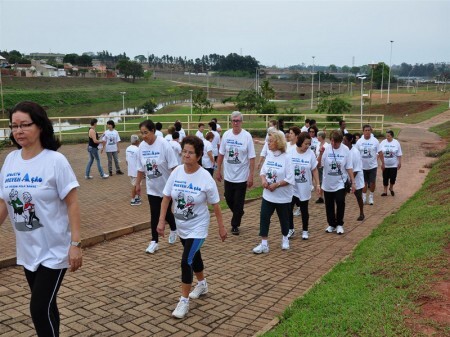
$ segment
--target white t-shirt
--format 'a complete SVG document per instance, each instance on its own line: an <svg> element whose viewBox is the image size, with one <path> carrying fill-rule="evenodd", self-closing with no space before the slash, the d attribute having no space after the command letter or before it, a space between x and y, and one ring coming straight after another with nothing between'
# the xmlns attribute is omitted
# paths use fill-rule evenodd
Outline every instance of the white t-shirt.
<svg viewBox="0 0 450 337"><path fill-rule="evenodd" d="M213 164L209 157L208 152L212 151L212 144L208 140L204 139L203 138L204 148L202 159L202 166L205 168L212 168L213 166Z"/></svg>
<svg viewBox="0 0 450 337"><path fill-rule="evenodd" d="M344 129L343 132L344 135L348 133L348 130L346 129ZM341 132L343 131L339 128L336 130Z"/></svg>
<svg viewBox="0 0 450 337"><path fill-rule="evenodd" d="M346 169L353 169L352 162L352 158L349 148L342 143L339 148L334 150L332 146L327 146L323 154L321 164L323 168L323 172L322 189L328 192L334 192L344 188L344 183L347 179L348 175Z"/></svg>
<svg viewBox="0 0 450 337"><path fill-rule="evenodd" d="M277 187L273 192L267 189L263 189L263 198L268 201L274 203L289 203L292 201L294 180L293 170L291 168L291 163L290 156L286 153L282 153L279 151L274 152L269 150L265 162L261 169L260 174L265 176L268 184L277 183L285 180L289 185Z"/></svg>
<svg viewBox="0 0 450 337"><path fill-rule="evenodd" d="M311 187L313 184L313 180L312 171L316 168L318 163L315 154L309 149L303 153L299 153L296 148L292 148L288 155L291 159L291 167L294 174L294 178L295 182L293 194L297 197L302 201L309 200L311 197Z"/></svg>
<svg viewBox="0 0 450 337"><path fill-rule="evenodd" d="M117 152L118 150L118 144L121 140L119 134L116 130L112 129L114 130L106 130L104 134L103 135L102 140L106 142L105 147L105 152Z"/></svg>
<svg viewBox="0 0 450 337"><path fill-rule="evenodd" d="M218 130L218 132L222 131L222 129L220 125L221 124L216 123L216 130Z"/></svg>
<svg viewBox="0 0 450 337"><path fill-rule="evenodd" d="M295 149L296 148L296 144L294 144L296 143L292 144L289 142L287 142L286 154L287 152L288 154L293 150L291 149Z"/></svg>
<svg viewBox="0 0 450 337"><path fill-rule="evenodd" d="M377 157L379 152L381 151L379 141L374 137L372 137L368 140L363 137L357 141L355 145L360 152L363 164L363 170L369 170L378 167Z"/></svg>
<svg viewBox="0 0 450 337"><path fill-rule="evenodd" d="M163 137L164 139L164 137L163 133L159 130L156 130L155 128L155 135L159 137Z"/></svg>
<svg viewBox="0 0 450 337"><path fill-rule="evenodd" d="M383 153L384 157L385 168L397 168L398 166L398 157L402 157L402 152L400 144L396 139L394 139L390 142L386 139L382 141L380 145L380 149Z"/></svg>
<svg viewBox="0 0 450 337"><path fill-rule="evenodd" d="M173 203L173 212L176 222L178 235L183 239L197 238L202 239L207 237L210 220L210 216L208 208L208 204L217 204L220 200L218 190L215 182L208 171L201 167L194 173L190 174L185 173L184 165L180 165L171 174L164 188L163 195L172 197Z"/></svg>
<svg viewBox="0 0 450 337"><path fill-rule="evenodd" d="M179 166L181 163L181 154L182 150L181 146L179 142L175 140L173 140L169 142L169 144L171 147L174 153L177 160Z"/></svg>
<svg viewBox="0 0 450 337"><path fill-rule="evenodd" d="M138 171L143 172L146 178L146 189L148 195L163 197L163 190L172 169L178 165L178 162L170 145L162 137L155 137L154 144L150 145L144 141L139 144L139 154Z"/></svg>
<svg viewBox="0 0 450 337"><path fill-rule="evenodd" d="M211 131L214 135L214 137L211 142L212 146L213 156L214 157L218 156L219 152L219 148L218 147L220 144L220 134L216 131Z"/></svg>
<svg viewBox="0 0 450 337"><path fill-rule="evenodd" d="M315 153L317 148L320 145L320 141L316 138L318 137L314 137L312 138L311 139L311 143L310 148L313 153Z"/></svg>
<svg viewBox="0 0 450 337"><path fill-rule="evenodd" d="M177 140L181 143L184 137L185 139L186 135L186 134L183 128L181 128L179 132L178 130L179 134L179 139Z"/></svg>
<svg viewBox="0 0 450 337"><path fill-rule="evenodd" d="M137 168L139 159L138 154L138 152L139 148L135 145L131 145L127 147L126 152L126 160L128 167L128 176L133 177L137 177Z"/></svg>
<svg viewBox="0 0 450 337"><path fill-rule="evenodd" d="M168 134L163 138L169 142L173 140L172 134Z"/></svg>
<svg viewBox="0 0 450 337"><path fill-rule="evenodd" d="M12 151L6 158L0 176L1 197L5 202L16 236L17 264L24 266L27 270L36 271L40 264L51 269L60 269L69 267L68 259L71 237L67 206L64 200L70 191L79 186L75 175L65 156L58 152L44 149L41 153L29 160L22 159L22 150Z"/></svg>
<svg viewBox="0 0 450 337"><path fill-rule="evenodd" d="M316 148L315 152L316 158L318 158L320 154L320 146L321 148L320 141ZM323 146L325 150L330 144L326 142L324 142Z"/></svg>
<svg viewBox="0 0 450 337"><path fill-rule="evenodd" d="M254 145L252 137L248 131L242 129L238 135L234 134L232 128L224 133L220 146L219 153L224 156L223 164L224 168L224 179L229 182L237 183L242 182L246 182L248 179L250 171L250 165L249 160L256 157Z"/></svg>
<svg viewBox="0 0 450 337"><path fill-rule="evenodd" d="M358 172L355 178L356 190L358 190L364 187L365 186L364 177L362 166L362 161L360 153L358 149L354 146L352 146L351 150L350 150L352 158L353 172Z"/></svg>
<svg viewBox="0 0 450 337"><path fill-rule="evenodd" d="M309 128L310 127L307 127L306 125L301 128L301 132L308 132Z"/></svg>
<svg viewBox="0 0 450 337"><path fill-rule="evenodd" d="M260 157L266 157L268 153L269 149L268 148L268 144L267 140L264 144L262 149L260 153Z"/></svg>
<svg viewBox="0 0 450 337"><path fill-rule="evenodd" d="M205 139L203 133L202 132L198 130L196 133L196 136L203 140Z"/></svg>

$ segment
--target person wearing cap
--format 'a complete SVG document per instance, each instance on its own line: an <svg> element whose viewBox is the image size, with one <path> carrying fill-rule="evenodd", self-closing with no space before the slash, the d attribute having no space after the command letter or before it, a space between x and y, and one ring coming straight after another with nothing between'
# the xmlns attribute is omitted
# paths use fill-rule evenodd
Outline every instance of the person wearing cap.
<svg viewBox="0 0 450 337"><path fill-rule="evenodd" d="M131 143L126 150L126 160L128 167L128 175L130 179L132 185L131 192L131 197L130 206L138 206L142 204L141 200L140 195L136 193L136 185L138 158L138 152L139 148L138 148L140 141L137 135L133 134L130 139Z"/></svg>

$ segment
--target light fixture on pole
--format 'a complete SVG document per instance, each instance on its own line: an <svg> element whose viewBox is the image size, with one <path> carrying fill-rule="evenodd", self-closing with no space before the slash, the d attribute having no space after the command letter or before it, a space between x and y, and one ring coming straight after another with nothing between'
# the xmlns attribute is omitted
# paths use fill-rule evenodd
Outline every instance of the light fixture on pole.
<svg viewBox="0 0 450 337"><path fill-rule="evenodd" d="M313 109L313 104L314 88L314 62L315 56L312 56L313 62L312 72L312 76L311 93L311 109Z"/></svg>
<svg viewBox="0 0 450 337"><path fill-rule="evenodd" d="M126 92L120 92L120 93L122 96L123 110L125 110L124 99Z"/></svg>
<svg viewBox="0 0 450 337"><path fill-rule="evenodd" d="M391 43L390 54L389 74L388 81L388 87L387 100L387 104L390 104L390 86L391 76L392 60L392 56L393 40L391 40L390 43Z"/></svg>
<svg viewBox="0 0 450 337"><path fill-rule="evenodd" d="M363 121L362 123L363 117L363 88L364 84L363 83L366 78L366 74L360 74L362 75L357 75L357 78L361 80L361 99L360 103L361 105L360 116L361 130L362 128Z"/></svg>

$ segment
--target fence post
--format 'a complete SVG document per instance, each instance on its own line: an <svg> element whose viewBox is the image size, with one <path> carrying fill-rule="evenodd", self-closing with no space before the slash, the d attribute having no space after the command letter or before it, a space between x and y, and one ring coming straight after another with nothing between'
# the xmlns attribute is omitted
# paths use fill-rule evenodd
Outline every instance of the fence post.
<svg viewBox="0 0 450 337"><path fill-rule="evenodd" d="M61 123L61 118L58 118L59 128L59 139L61 143L62 141L62 133L61 126L62 128Z"/></svg>

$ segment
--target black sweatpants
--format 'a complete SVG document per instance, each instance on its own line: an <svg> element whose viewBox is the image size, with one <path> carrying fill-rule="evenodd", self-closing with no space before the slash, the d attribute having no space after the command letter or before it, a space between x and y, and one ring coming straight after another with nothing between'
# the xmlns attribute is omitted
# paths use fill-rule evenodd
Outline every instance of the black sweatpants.
<svg viewBox="0 0 450 337"><path fill-rule="evenodd" d="M158 237L157 228L159 220L160 215L161 205L163 198L158 196L148 195L148 199L150 207L151 219L150 218L151 227L152 241L158 242ZM171 200L167 211L165 219L169 224L171 231L176 231L176 226L175 219L172 210L172 200Z"/></svg>
<svg viewBox="0 0 450 337"><path fill-rule="evenodd" d="M31 315L35 328L38 337L55 337L59 336L60 318L56 300L58 292L66 271L66 269L51 269L40 265L35 272L30 271L24 268L25 275L31 291L30 310Z"/></svg>
<svg viewBox="0 0 450 337"><path fill-rule="evenodd" d="M341 189L333 192L324 191L325 206L328 225L335 228L337 226L342 226L344 225L345 201L346 194L345 189Z"/></svg>
<svg viewBox="0 0 450 337"><path fill-rule="evenodd" d="M245 197L247 186L247 182L235 183L224 180L224 193L226 202L229 208L233 213L231 221L231 226L235 228L239 227L241 223L242 218L244 214L244 207Z"/></svg>
<svg viewBox="0 0 450 337"><path fill-rule="evenodd" d="M299 197L293 196L291 204L291 208L289 214L289 229L294 229L294 220L293 213L294 205L296 205L300 207L301 214L302 220L302 230L304 231L308 231L309 223L309 212L308 208L309 200L302 201L298 198Z"/></svg>

